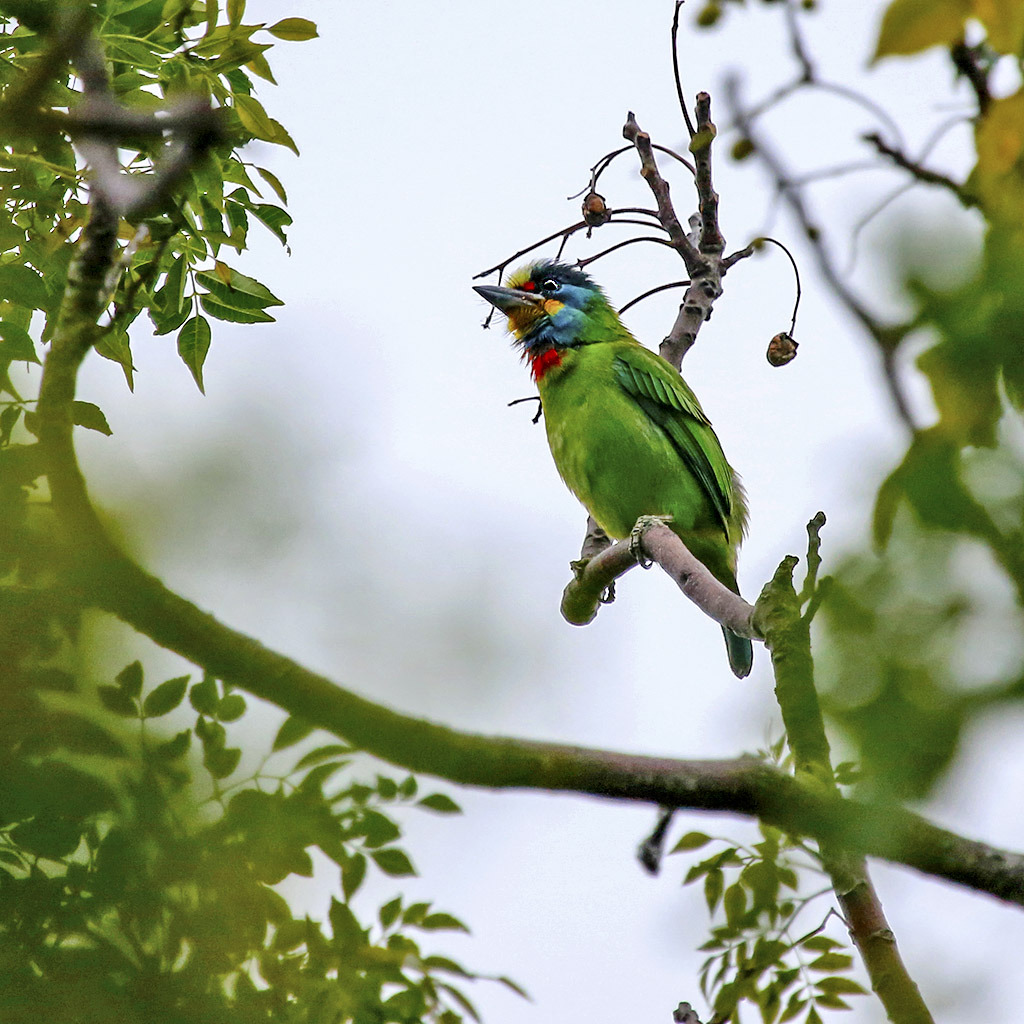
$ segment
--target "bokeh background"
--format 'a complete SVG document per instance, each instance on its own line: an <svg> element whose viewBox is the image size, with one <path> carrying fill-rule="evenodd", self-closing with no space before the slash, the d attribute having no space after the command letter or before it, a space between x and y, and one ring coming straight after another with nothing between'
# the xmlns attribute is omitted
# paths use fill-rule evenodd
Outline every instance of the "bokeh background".
<svg viewBox="0 0 1024 1024"><path fill-rule="evenodd" d="M618 146L627 109L662 144L685 148L671 74L669 31L673 4L567 0L516 8L490 0L353 4L249 0L246 21L301 15L319 23L320 39L275 47L277 87L260 92L268 111L287 125L303 156L254 145L251 157L284 180L294 221L287 253L268 235L237 265L287 301L272 325L216 324L201 397L169 339L135 333L136 395L129 395L117 365L95 359L86 364L80 395L105 409L114 436L83 433L80 448L97 502L112 510L122 533L167 583L237 627L377 701L462 728L655 754L721 758L757 750L781 734L763 650L746 682L729 675L718 628L685 602L658 571L631 573L593 625L579 630L562 622L557 606L586 518L557 477L531 405L505 406L533 389L499 325L480 330L487 306L470 290L472 275L578 217L577 193L597 158ZM794 73L779 9L752 3L703 33L684 9L681 72L688 93L709 89L724 137L716 169L724 233L735 249L766 230L796 247L804 281L797 361L775 370L763 358L769 337L788 326L794 288L789 263L775 250L738 265L684 369L749 490L752 523L738 575L751 600L785 554L805 551L805 521L825 510L824 559L866 544L873 496L905 441L882 389L876 355L830 297L756 164L729 161L722 79L737 73L748 101L763 96ZM707 915L699 890L680 888L685 858L670 857L658 879L641 872L633 850L654 823L654 810L561 796L453 791L467 812L457 819L410 814L402 824L421 877L368 886L365 905L400 891L460 915L474 934L447 938L445 949L477 970L513 975L534 997L526 1004L501 986L479 983L472 994L488 1021L667 1021L681 999L701 1007L696 978ZM1024 918L994 901L879 865L876 880L905 957L939 1018L967 1024L1016 1019ZM810 192L821 222L834 231L839 262L883 310L900 311L890 269L911 259L939 281L953 281L978 248L978 225L944 196L919 189L889 206L849 243L856 222L901 179L875 172L825 179ZM804 24L823 77L860 87L900 121L912 149L960 105L939 55L869 67L880 7L827 2ZM1014 848L1024 847L1024 822L1013 812L1024 784L1020 712L981 722L926 812L961 832ZM859 135L878 126L870 111L823 93L786 104L764 122L785 160L803 171L865 158ZM628 247L589 268L619 305L654 284L683 276L680 261L661 247ZM673 320L672 293L643 302L625 318L638 337L655 346ZM633 163L622 158L600 185L611 206L650 205ZM297 905L319 908L338 881L326 870L287 891ZM971 161L964 127L947 135L934 162L962 175ZM746 823L684 815L675 826L740 837L752 834ZM571 240L566 256L586 256L624 236L608 227L591 241ZM181 671L167 654L145 651L150 678ZM851 1022L883 1020L872 1000L857 1000ZM248 718L270 739L280 719L271 709ZM690 212L685 177L673 191L680 212ZM912 381L914 405L927 417L927 391ZM97 674L123 666L126 643Z"/></svg>

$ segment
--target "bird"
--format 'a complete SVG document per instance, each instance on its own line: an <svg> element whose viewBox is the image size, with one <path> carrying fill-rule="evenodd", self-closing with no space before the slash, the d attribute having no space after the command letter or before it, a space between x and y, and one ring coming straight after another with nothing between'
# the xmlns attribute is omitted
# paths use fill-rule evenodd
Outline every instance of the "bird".
<svg viewBox="0 0 1024 1024"><path fill-rule="evenodd" d="M511 275L506 286L479 285L474 290L507 317L508 326L538 388L550 450L561 478L611 539L629 538L640 516L661 516L716 579L737 595L736 564L738 549L746 530L747 512L744 491L694 393L670 363L640 343L624 325L601 287L583 270L551 259L528 264ZM751 641L723 627L730 667L739 679L750 674L753 655Z"/></svg>

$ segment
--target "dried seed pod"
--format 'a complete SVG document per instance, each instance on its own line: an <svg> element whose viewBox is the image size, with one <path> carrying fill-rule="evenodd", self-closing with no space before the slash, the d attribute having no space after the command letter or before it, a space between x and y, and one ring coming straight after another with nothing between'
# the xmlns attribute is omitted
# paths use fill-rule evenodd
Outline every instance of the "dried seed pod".
<svg viewBox="0 0 1024 1024"><path fill-rule="evenodd" d="M585 223L591 227L600 226L608 222L611 218L611 212L607 207L604 197L595 192L591 191L584 198L582 205L582 213Z"/></svg>
<svg viewBox="0 0 1024 1024"><path fill-rule="evenodd" d="M780 332L773 337L769 343L766 355L768 362L775 367L781 367L792 361L797 355L798 344L788 332Z"/></svg>

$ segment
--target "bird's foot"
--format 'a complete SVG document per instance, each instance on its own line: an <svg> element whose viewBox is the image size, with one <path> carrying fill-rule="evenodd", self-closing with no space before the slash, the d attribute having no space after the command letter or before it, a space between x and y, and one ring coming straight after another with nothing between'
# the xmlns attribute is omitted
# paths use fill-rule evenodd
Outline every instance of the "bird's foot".
<svg viewBox="0 0 1024 1024"><path fill-rule="evenodd" d="M646 530L654 523L669 524L674 520L671 515L642 515L636 522L630 533L629 548L630 552L642 569L649 569L654 563L643 554L642 539Z"/></svg>

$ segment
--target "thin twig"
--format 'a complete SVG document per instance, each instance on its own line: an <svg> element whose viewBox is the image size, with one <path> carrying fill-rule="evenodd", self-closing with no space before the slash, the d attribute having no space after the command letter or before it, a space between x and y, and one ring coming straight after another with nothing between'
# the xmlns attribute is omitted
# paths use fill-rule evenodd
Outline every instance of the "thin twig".
<svg viewBox="0 0 1024 1024"><path fill-rule="evenodd" d="M870 133L862 136L862 140L873 146L880 155L884 156L897 166L909 172L917 181L940 186L951 192L965 207L970 208L978 204L978 199L965 191L962 185L946 175L925 167L919 162L909 157L899 149L888 144L876 133Z"/></svg>
<svg viewBox="0 0 1024 1024"><path fill-rule="evenodd" d="M619 316L640 302L653 295L663 291L676 288L689 286L691 282L688 280L682 280L663 284L650 289L635 297L618 309Z"/></svg>
<svg viewBox="0 0 1024 1024"><path fill-rule="evenodd" d="M896 369L894 353L911 328L911 323L886 324L869 309L838 272L821 230L814 222L800 190L794 186L787 170L772 148L759 137L740 100L738 81L731 76L725 83L726 97L736 123L753 144L755 153L772 176L777 194L788 207L799 225L814 255L823 279L840 302L876 343L881 358L883 374L897 414L911 432L916 432L917 428Z"/></svg>
<svg viewBox="0 0 1024 1024"><path fill-rule="evenodd" d="M673 75L679 105L690 139L694 137L696 133L687 107L681 82L678 54L677 38L678 34L680 9L683 5L683 0L676 0L674 8L671 30L671 47Z"/></svg>
<svg viewBox="0 0 1024 1024"><path fill-rule="evenodd" d="M577 260L575 265L581 269L611 253L630 245L645 242L655 243L673 248L672 243L665 239L654 236L638 236L617 243L594 255Z"/></svg>

